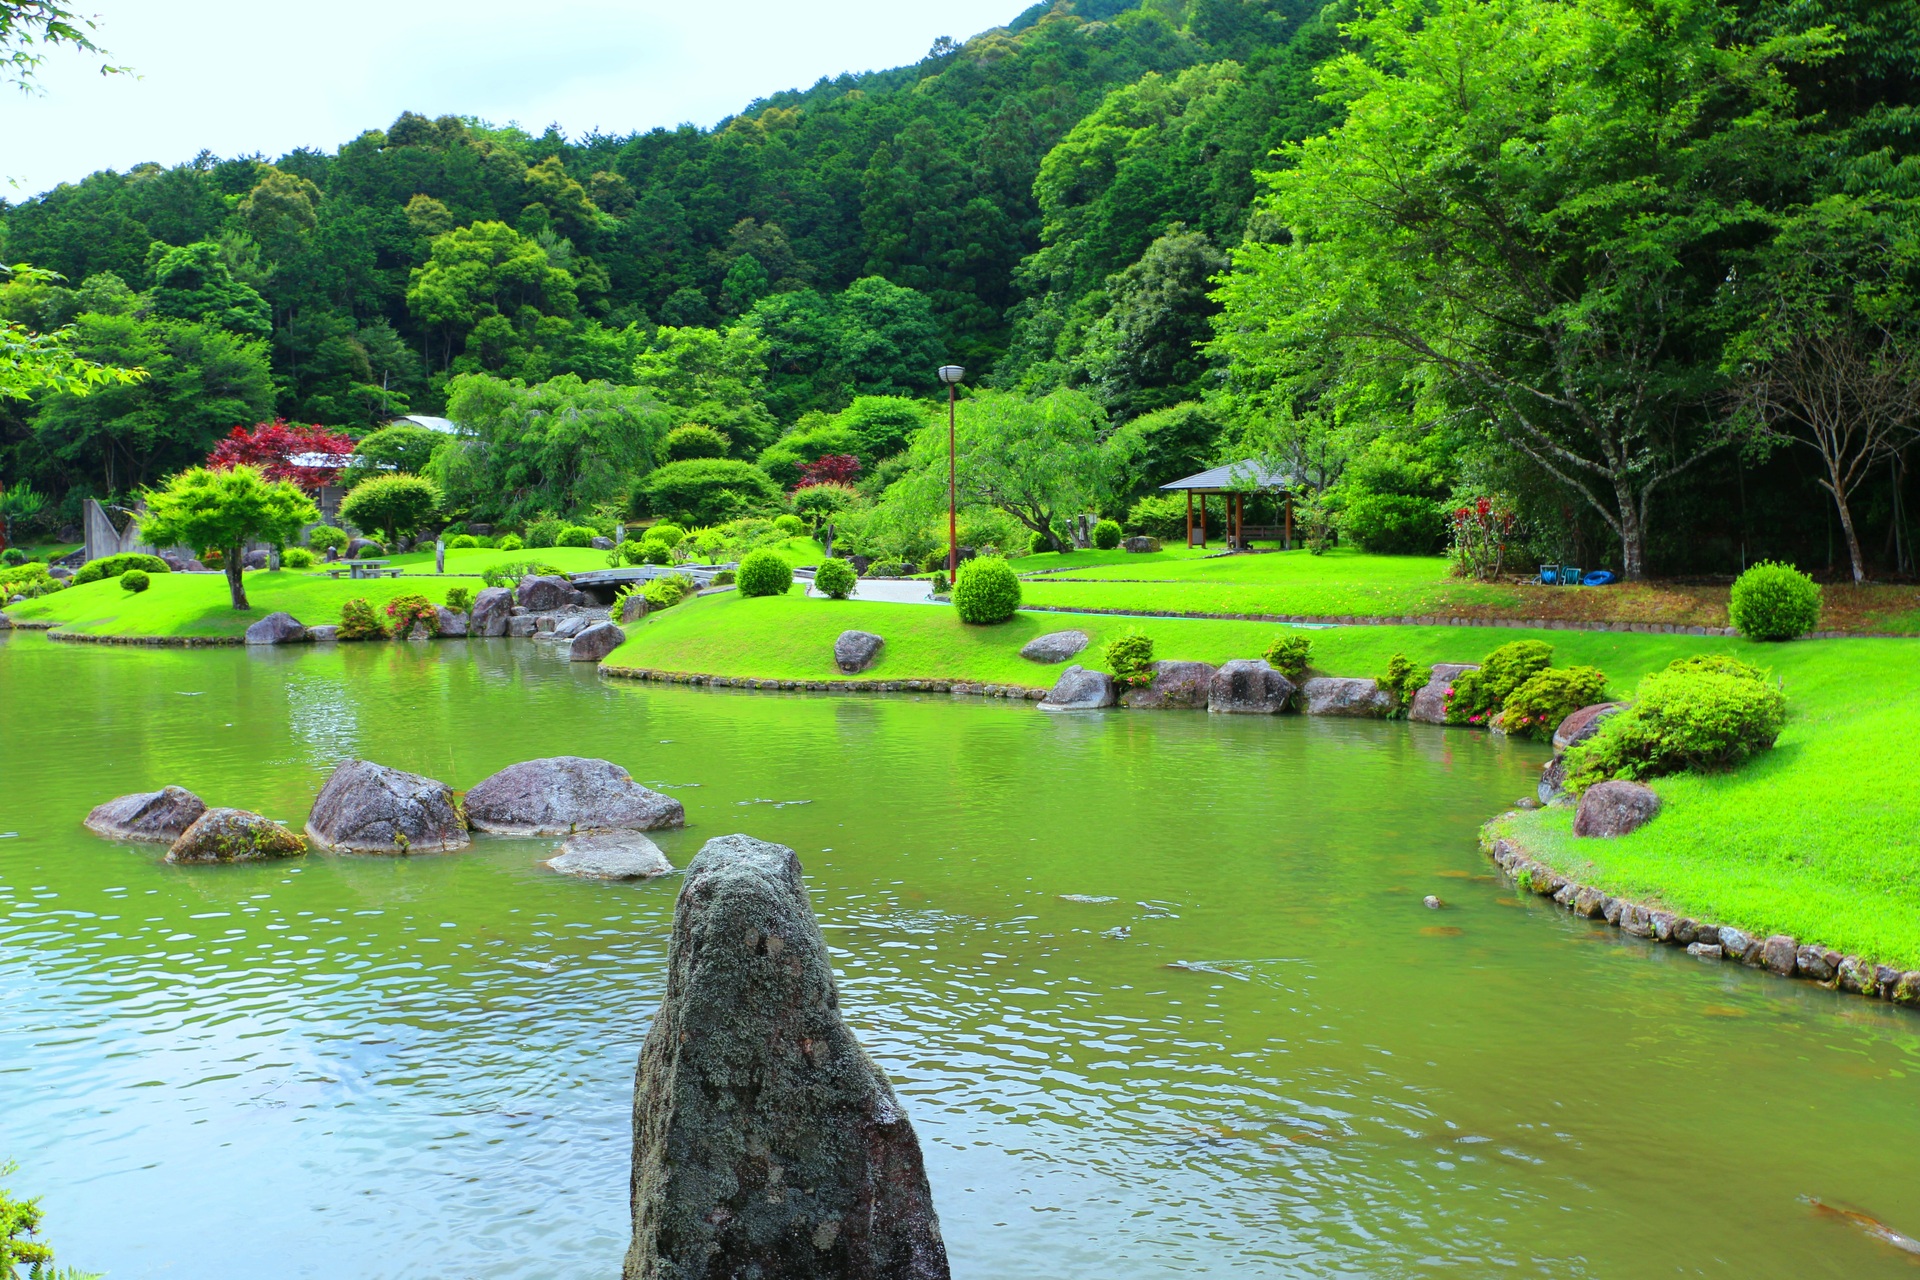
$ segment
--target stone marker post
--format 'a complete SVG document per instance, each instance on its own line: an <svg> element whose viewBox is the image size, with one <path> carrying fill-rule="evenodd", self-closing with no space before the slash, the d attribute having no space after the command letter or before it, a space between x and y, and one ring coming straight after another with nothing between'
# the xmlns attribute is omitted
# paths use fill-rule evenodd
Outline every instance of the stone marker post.
<svg viewBox="0 0 1920 1280"><path fill-rule="evenodd" d="M669 944L666 992L641 1051L635 1094L631 1202L634 1231L623 1280L691 1280L759 1276L784 1280L949 1280L950 1271L916 1135L889 1083L843 1022L829 957L792 849L735 834L710 840L687 868Z"/></svg>
<svg viewBox="0 0 1920 1280"><path fill-rule="evenodd" d="M435 543L435 552L436 574L445 575L445 556L446 548L444 539L437 537Z"/></svg>

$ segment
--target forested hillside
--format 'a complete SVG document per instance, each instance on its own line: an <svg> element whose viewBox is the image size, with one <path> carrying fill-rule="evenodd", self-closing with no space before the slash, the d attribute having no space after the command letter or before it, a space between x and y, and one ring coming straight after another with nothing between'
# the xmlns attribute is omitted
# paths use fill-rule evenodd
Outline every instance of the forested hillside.
<svg viewBox="0 0 1920 1280"><path fill-rule="evenodd" d="M70 337L84 358L147 371L139 383L0 403L0 478L46 497L32 520L67 523L83 496L125 497L204 457L229 429L279 417L366 433L400 412L453 413L478 439L409 460L443 488L446 516L507 521L610 510L704 518L769 510L824 457L903 559L925 549L911 442L943 361L967 365L984 421L1032 436L1028 413L1074 419L1055 464L1074 475L1043 506L1125 515L1162 479L1250 452L1290 468L1328 534L1405 550L1437 547L1457 500L1494 494L1538 553L1674 571L1729 572L1762 552L1844 566L1828 466L1756 387L1781 361L1782 316L1852 317L1883 371L1904 355L1920 21L1911 2L1749 0L1741 6L1404 2L1363 20L1346 0L1055 0L964 42L940 41L920 63L769 96L716 126L573 138L409 114L324 153L222 158L96 174L0 209L0 260L58 272L0 287L0 318ZM1905 560L1895 519L1904 424L1847 491L1867 557L1884 570ZM667 510L665 464L697 470L724 499ZM982 496L980 537L1025 544L1027 519ZM1606 86L1609 75L1649 77L1672 95L1628 103ZM1420 279L1470 283L1436 312ZM1364 201L1356 193L1404 159L1416 166ZM988 414L996 395L1029 408ZM1623 298L1663 308L1626 317Z"/></svg>

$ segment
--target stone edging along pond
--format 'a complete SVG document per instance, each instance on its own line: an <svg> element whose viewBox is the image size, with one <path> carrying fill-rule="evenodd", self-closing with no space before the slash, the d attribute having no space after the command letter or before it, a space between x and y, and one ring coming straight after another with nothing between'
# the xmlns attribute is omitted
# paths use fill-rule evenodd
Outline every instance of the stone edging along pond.
<svg viewBox="0 0 1920 1280"><path fill-rule="evenodd" d="M1790 935L1776 934L1761 939L1729 926L1719 926L1620 898L1569 879L1533 857L1511 837L1495 835L1494 825L1515 815L1511 812L1489 822L1482 830L1481 847L1513 879L1517 887L1549 899L1577 916L1605 922L1631 935L1679 947L1700 958L1732 960L1785 977L1798 977L1835 990L1911 1006L1920 1005L1920 971L1905 971L1819 946L1800 943Z"/></svg>
<svg viewBox="0 0 1920 1280"><path fill-rule="evenodd" d="M1042 701L1050 690L1010 684L984 683L945 679L847 680L782 679L722 676L646 668L622 667L601 663L600 674L616 678L719 688L847 693L908 692L944 693L1032 701Z"/></svg>

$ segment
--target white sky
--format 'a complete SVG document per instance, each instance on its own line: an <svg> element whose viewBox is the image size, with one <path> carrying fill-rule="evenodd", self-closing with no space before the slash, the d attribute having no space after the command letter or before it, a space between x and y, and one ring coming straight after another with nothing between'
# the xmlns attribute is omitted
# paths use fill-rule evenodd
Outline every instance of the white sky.
<svg viewBox="0 0 1920 1280"><path fill-rule="evenodd" d="M368 128L385 127L403 110L474 116L539 132L555 121L574 138L596 128L615 134L688 121L708 126L759 97L847 71L878 69L916 61L941 34L959 39L1012 20L1026 5L1017 0L816 0L811 5L767 0L546 0L213 0L77 0L76 9L98 16L97 40L134 75L101 78L96 62L62 52L49 56L34 96L0 86L0 180L13 200L104 168L123 170L142 161L178 164L205 148L222 157L261 152L271 158L303 145L331 151Z"/></svg>

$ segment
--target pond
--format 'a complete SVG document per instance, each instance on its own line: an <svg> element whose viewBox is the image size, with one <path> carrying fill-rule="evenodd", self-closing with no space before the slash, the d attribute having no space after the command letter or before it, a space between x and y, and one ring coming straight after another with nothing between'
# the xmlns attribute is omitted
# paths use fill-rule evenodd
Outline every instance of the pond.
<svg viewBox="0 0 1920 1280"><path fill-rule="evenodd" d="M297 824L334 761L355 754L467 787L508 762L561 752L611 758L685 802L690 826L660 841L678 867L710 836L740 831L793 846L803 860L856 1032L895 1082L917 1123L957 1277L1347 1276L1912 1275L1911 1259L1819 1206L1851 1206L1920 1233L1920 1016L1651 946L1514 894L1475 847L1478 823L1529 788L1539 753L1471 732L1394 724L1145 713L1050 717L1024 704L945 698L779 695L617 683L509 641L194 652L60 645L17 631L0 639L0 1150L22 1164L13 1188L42 1196L62 1260L121 1277L610 1277L624 1249L632 1071L661 983L677 876L646 884L581 884L539 869L550 842L485 838L470 853L402 859L323 857L263 867L171 868L155 849L100 842L78 823L103 798L172 783Z"/></svg>

